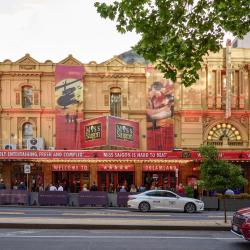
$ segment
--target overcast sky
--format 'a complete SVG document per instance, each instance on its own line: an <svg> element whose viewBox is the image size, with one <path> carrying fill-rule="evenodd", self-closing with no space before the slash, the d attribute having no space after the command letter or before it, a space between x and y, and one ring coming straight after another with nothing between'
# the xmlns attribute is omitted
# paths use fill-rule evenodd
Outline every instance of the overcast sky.
<svg viewBox="0 0 250 250"><path fill-rule="evenodd" d="M0 61L7 59L16 61L28 53L35 59L40 62L50 59L54 62L58 62L65 58L70 54L82 62L86 63L93 61L100 63L107 60L128 50L139 40L139 36L134 33L122 34L117 33L114 22L101 18L94 7L95 0L0 0L0 25L1 29L0 50Z"/></svg>

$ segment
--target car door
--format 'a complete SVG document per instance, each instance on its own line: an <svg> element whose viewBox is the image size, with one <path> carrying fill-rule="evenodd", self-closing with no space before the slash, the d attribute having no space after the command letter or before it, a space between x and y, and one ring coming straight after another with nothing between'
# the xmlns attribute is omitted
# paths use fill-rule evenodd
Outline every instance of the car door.
<svg viewBox="0 0 250 250"><path fill-rule="evenodd" d="M182 210L182 209L181 206L182 208L181 202L178 196L173 193L168 191L164 191L162 194L162 195L164 198L164 207L168 210Z"/></svg>
<svg viewBox="0 0 250 250"><path fill-rule="evenodd" d="M151 209L153 209L160 210L165 208L165 199L162 195L162 192L157 190L153 190L155 191L151 191L146 194L147 198L145 199L150 203Z"/></svg>

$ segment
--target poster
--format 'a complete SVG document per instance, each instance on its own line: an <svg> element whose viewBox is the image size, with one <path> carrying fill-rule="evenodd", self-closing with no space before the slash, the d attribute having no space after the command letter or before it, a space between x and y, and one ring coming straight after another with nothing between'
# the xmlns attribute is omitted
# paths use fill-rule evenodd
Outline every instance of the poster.
<svg viewBox="0 0 250 250"><path fill-rule="evenodd" d="M83 66L78 66L56 65L55 78L55 95L56 117L56 149L76 149L80 148L79 135L79 120L83 119L81 109L82 111L83 95Z"/></svg>
<svg viewBox="0 0 250 250"><path fill-rule="evenodd" d="M167 79L164 79L160 73L155 71L152 67L147 69L148 76L147 109L147 150L172 150L174 146L174 122L173 118L174 112L174 85L172 81Z"/></svg>

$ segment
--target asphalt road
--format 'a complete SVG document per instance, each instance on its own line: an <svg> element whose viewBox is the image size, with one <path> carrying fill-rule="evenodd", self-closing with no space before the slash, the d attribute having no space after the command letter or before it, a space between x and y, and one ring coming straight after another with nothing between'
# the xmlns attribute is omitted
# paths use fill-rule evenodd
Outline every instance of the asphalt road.
<svg viewBox="0 0 250 250"><path fill-rule="evenodd" d="M16 218L30 218L30 217L34 218L38 217L49 218L105 218L125 218L129 220L137 219L138 220L153 219L176 220L219 220L223 220L224 216L223 211L207 211L191 214L180 212L154 212L144 213L124 208L109 209L99 208L63 208L57 207L53 208L29 207L0 207L0 218ZM228 212L228 219L231 220L233 212Z"/></svg>
<svg viewBox="0 0 250 250"><path fill-rule="evenodd" d="M28 230L6 229L0 229L0 249L5 250L15 250L13 249L24 250L67 250L71 249L78 250L78 249L95 250L99 249L104 250L133 250L131 249L141 250L152 249L157 250L161 249L168 250L219 250L223 249L228 250L250 250L250 242L238 238L229 232L212 232L208 231L204 232L200 231L153 231L125 230L108 231L88 230Z"/></svg>

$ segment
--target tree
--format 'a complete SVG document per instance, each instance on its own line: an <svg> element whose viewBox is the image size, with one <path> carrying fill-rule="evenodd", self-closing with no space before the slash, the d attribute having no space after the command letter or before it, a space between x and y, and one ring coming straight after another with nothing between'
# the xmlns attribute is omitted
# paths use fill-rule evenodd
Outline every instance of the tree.
<svg viewBox="0 0 250 250"><path fill-rule="evenodd" d="M241 167L238 165L233 164L223 160L219 159L217 150L214 146L210 145L204 145L199 148L199 151L203 157L203 161L201 165L201 179L204 183L204 187L208 190L223 190L230 189L239 188L243 186L247 183L247 180L243 177ZM226 201L224 196L224 215L225 223L227 222L226 209Z"/></svg>
<svg viewBox="0 0 250 250"><path fill-rule="evenodd" d="M246 33L250 31L250 0L119 0L110 4L95 2L95 6L102 17L111 19L117 23L117 30L121 33L133 31L141 35L141 40L132 48L139 54L156 65L159 70L164 73L165 78L169 78L176 82L177 72L180 72L181 81L185 86L189 86L196 82L199 77L197 71L202 67L203 58L209 51L218 52L222 46L223 39L226 32L230 32L235 36L242 38Z"/></svg>

